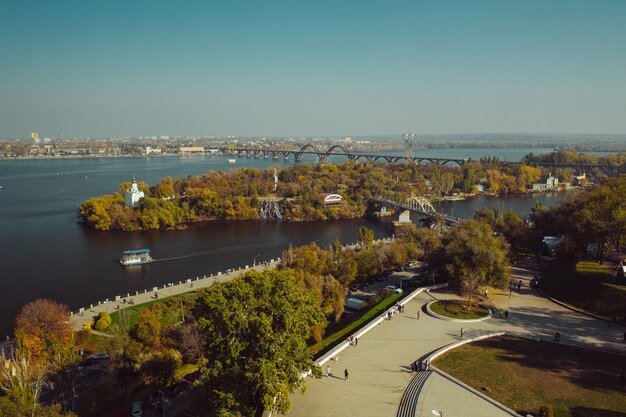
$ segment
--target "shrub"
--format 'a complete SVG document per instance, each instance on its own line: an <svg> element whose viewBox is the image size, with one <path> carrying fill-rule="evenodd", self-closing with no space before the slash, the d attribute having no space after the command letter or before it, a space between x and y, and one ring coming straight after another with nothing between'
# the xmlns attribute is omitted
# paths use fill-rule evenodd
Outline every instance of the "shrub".
<svg viewBox="0 0 626 417"><path fill-rule="evenodd" d="M99 318L96 322L95 325L95 329L99 331L105 330L107 328L111 325L112 321L110 315L106 312L102 312L99 314Z"/></svg>
<svg viewBox="0 0 626 417"><path fill-rule="evenodd" d="M102 331L109 327L110 323L110 322L105 319L98 319L96 323L95 324L95 329L98 331Z"/></svg>

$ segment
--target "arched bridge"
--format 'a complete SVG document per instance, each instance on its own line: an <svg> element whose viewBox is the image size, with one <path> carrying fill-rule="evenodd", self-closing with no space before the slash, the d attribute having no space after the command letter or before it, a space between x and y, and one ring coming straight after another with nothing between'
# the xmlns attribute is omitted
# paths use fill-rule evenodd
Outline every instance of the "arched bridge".
<svg viewBox="0 0 626 417"><path fill-rule="evenodd" d="M399 202L379 197L372 199L372 203L391 208L395 210L407 210L411 212L416 213L421 216L421 222L434 222L441 220L448 226L459 223L459 219L437 212L428 199L414 196L406 199L404 202Z"/></svg>
<svg viewBox="0 0 626 417"><path fill-rule="evenodd" d="M220 152L242 156L260 158L258 157L278 159L282 155L286 160L292 154L296 161L301 161L303 155L316 155L318 160L324 163L329 161L331 156L337 156L344 157L350 160L371 162L384 161L389 163L404 162L410 164L419 164L424 162L441 165L452 164L462 165L472 159L445 158L423 157L414 157L370 154L352 153L342 145L334 145L325 150L317 147L310 143L305 145L298 150L289 150L262 148L242 148L226 147L220 148Z"/></svg>

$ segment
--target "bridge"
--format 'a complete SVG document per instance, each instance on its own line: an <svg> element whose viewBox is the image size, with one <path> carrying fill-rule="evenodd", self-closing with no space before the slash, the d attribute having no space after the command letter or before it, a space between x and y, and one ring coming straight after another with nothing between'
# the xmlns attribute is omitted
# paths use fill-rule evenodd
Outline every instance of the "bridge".
<svg viewBox="0 0 626 417"><path fill-rule="evenodd" d="M298 150L291 150L264 148L224 147L218 148L222 153L236 155L240 157L269 158L278 159L282 156L287 161L292 155L297 162L301 161L303 155L315 155L319 163L328 163L332 156L344 157L350 160L370 162L385 161L389 163L403 162L409 164L429 163L442 166L449 164L455 164L460 167L469 162L481 162L470 159L425 157L415 156L410 157L406 156L385 155L375 154L353 153L341 145L334 145L325 150L317 147L312 144L306 144ZM626 165L601 165L549 162L529 162L524 164L538 167L555 168L571 168L579 172L587 172L593 169L600 169L608 175L616 175L626 173ZM523 164L521 162L511 162L501 161L500 166Z"/></svg>
<svg viewBox="0 0 626 417"><path fill-rule="evenodd" d="M291 150L260 148L228 147L223 147L219 148L220 152L235 155L242 157L266 158L278 159L282 156L285 159L289 159L290 155L294 157L295 161L301 161L303 155L315 155L320 163L328 163L331 156L335 156L344 157L350 160L358 161L360 160L368 162L384 161L391 163L404 162L410 164L419 164L425 162L439 165L454 164L461 166L472 159L446 158L424 157L414 157L372 154L352 153L347 149L341 145L334 145L325 150L319 148L311 144L307 144L298 150Z"/></svg>
<svg viewBox="0 0 626 417"><path fill-rule="evenodd" d="M425 223L435 223L442 222L447 226L451 226L460 222L460 219L456 218L437 212L430 202L430 201L423 197L414 197L407 198L404 202L399 202L379 197L374 198L370 201L377 205L391 208L395 210L404 210L409 212L416 213L421 217L420 220Z"/></svg>

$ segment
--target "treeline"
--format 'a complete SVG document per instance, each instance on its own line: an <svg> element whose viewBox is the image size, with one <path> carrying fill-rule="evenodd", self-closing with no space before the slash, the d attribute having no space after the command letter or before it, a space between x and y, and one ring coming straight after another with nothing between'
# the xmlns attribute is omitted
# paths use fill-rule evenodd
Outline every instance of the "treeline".
<svg viewBox="0 0 626 417"><path fill-rule="evenodd" d="M400 201L412 195L440 196L455 193L479 193L479 185L491 193L522 192L546 175L548 171L526 165L502 165L495 157L478 162L469 162L461 167L451 167L432 164L417 165L345 162L339 165L298 164L280 171L278 186L274 193L273 170L269 168L264 170L245 168L230 172L210 172L201 176L182 178L165 178L152 186L140 182L137 187L146 194L136 208L125 207L124 192L130 188L130 183L120 184L120 192L90 199L81 204L79 210L80 223L97 230L121 230L128 231L152 229L184 228L187 223L209 220L239 220L258 219L261 199L279 200L283 219L289 221L303 221L363 217L372 198L379 196ZM343 205L328 208L321 198L321 193L339 193L343 198ZM572 170L561 170L558 174L568 181Z"/></svg>
<svg viewBox="0 0 626 417"><path fill-rule="evenodd" d="M573 150L559 150L559 151L543 154L536 154L530 153L523 158L522 162L527 164L538 163L572 164L577 165L600 165L621 166L626 163L626 153L619 153L603 155L596 155L584 153L579 153Z"/></svg>
<svg viewBox="0 0 626 417"><path fill-rule="evenodd" d="M609 179L591 188L575 194L557 206L549 209L539 205L533 210L531 218L536 228L546 235L563 236L563 241L557 252L565 256L584 256L587 244L594 243L598 245L600 259L605 252L621 252L626 245L626 201L624 197L626 193L626 175L615 178Z"/></svg>

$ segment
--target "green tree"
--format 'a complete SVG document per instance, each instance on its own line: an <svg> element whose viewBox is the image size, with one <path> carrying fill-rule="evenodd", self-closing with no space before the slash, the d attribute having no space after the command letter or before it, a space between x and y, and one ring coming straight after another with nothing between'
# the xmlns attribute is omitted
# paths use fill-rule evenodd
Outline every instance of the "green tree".
<svg viewBox="0 0 626 417"><path fill-rule="evenodd" d="M472 220L467 220L449 230L442 240L442 246L438 258L439 266L445 270L452 282L457 282L463 295L467 296L469 304L473 295L483 286L487 285L499 288L506 288L509 282L508 246L504 239L494 235L493 231L488 224Z"/></svg>
<svg viewBox="0 0 626 417"><path fill-rule="evenodd" d="M360 226L358 236L358 243L361 247L361 248L366 250L370 248L374 240L374 230L370 229L365 226Z"/></svg>
<svg viewBox="0 0 626 417"><path fill-rule="evenodd" d="M313 361L307 351L306 341L313 328L323 323L324 317L311 296L301 291L295 283L294 273L287 271L270 270L262 272L250 272L239 278L229 282L213 286L201 292L193 315L198 318L198 325L205 335L207 364L201 367L201 377L199 383L205 390L205 397L211 415L223 416L237 414L248 416L253 415L259 406L284 413L290 408L289 394L295 390L303 388L304 381L300 376L301 372L313 366Z"/></svg>

